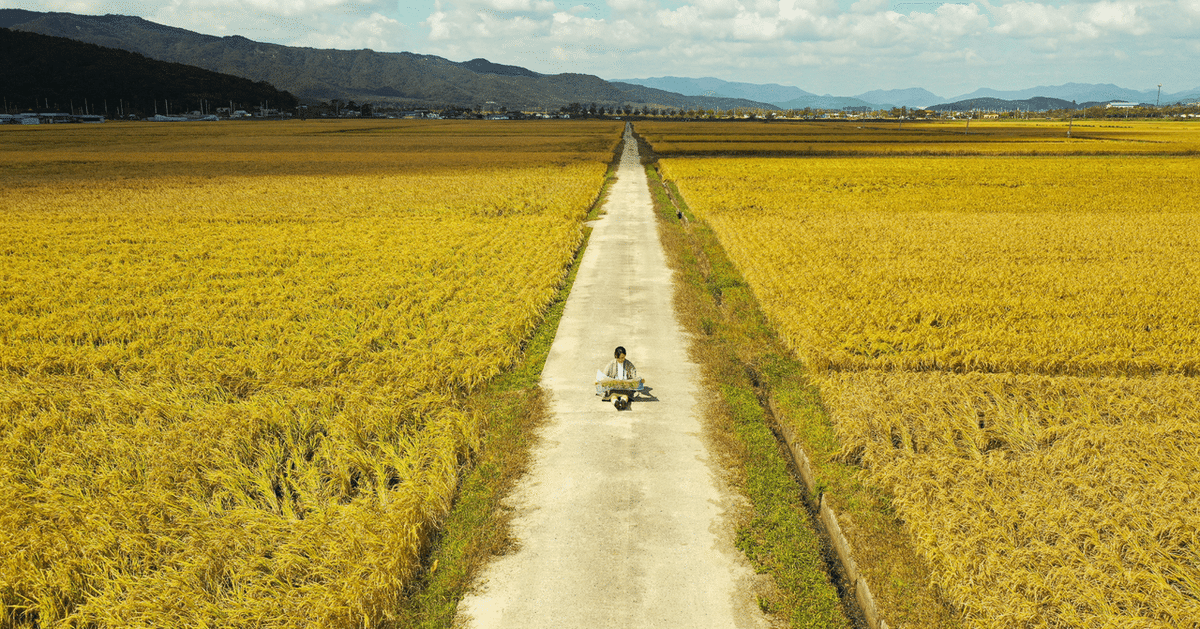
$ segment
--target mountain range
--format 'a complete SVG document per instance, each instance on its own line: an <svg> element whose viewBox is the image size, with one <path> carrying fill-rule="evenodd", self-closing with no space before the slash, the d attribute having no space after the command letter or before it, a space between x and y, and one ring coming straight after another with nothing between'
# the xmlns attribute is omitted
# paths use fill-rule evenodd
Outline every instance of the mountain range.
<svg viewBox="0 0 1200 629"><path fill-rule="evenodd" d="M94 16L0 8L0 28L56 36L137 53L154 60L185 64L274 86L307 101L350 100L411 106L493 106L511 109L556 109L574 104L616 107L691 109L885 109L896 107L920 108L983 99L1001 109L1004 101L1014 101L1013 109L1049 98L1079 104L1120 100L1148 103L1160 101L1156 90L1137 91L1110 85L1072 83L1010 91L983 88L954 98L944 98L921 88L870 91L854 96L818 95L793 86L731 82L713 78L664 77L607 81L594 75L571 73L545 75L525 68L476 59L460 63L432 55L293 47L257 42L238 36L217 37L163 25L137 17L121 15ZM1200 101L1200 88L1161 96L1161 104Z"/></svg>
<svg viewBox="0 0 1200 629"><path fill-rule="evenodd" d="M205 102L217 107L228 104L247 109L266 103L275 108L293 109L298 103L296 97L264 83L210 71L190 65L153 60L139 54L64 38L0 28L0 89L3 93L6 107L10 105L18 109L50 109L80 111L76 106L105 114L137 112L143 116L155 112L169 113L171 102L179 108Z"/></svg>
<svg viewBox="0 0 1200 629"><path fill-rule="evenodd" d="M154 23L138 17L118 15L93 16L0 9L0 28L57 36L137 53L153 59L193 65L208 70L268 83L308 101L350 100L420 106L438 105L481 106L490 103L511 109L556 109L575 103L634 107L728 109L740 108L770 108L769 104L736 98L683 95L648 87L607 82L596 76L572 73L545 75L515 66L507 66L480 59L458 63L437 56L408 53L381 53L369 50L342 50L303 48L256 42L240 36L216 37Z"/></svg>
<svg viewBox="0 0 1200 629"><path fill-rule="evenodd" d="M894 107L926 108L936 105L954 104L981 99L993 99L988 103L997 108L1002 108L1000 101L1014 101L1013 109L1056 104L1050 101L1030 101L1037 98L1065 101L1068 106L1123 101L1142 103L1154 103L1160 99L1156 89L1139 91L1108 84L1090 84L1072 83L1056 86L1042 86L1019 90L1004 91L987 88L982 88L970 93L948 98L940 96L922 88L875 90L848 97L814 94L794 87L771 84L765 85L724 81L716 78L685 78L668 76L642 79L618 79L622 82L673 91L686 95L729 96L767 102L783 109L834 108L869 106L873 109L886 109ZM1180 102L1195 102L1200 100L1200 87L1175 94L1163 93L1160 102L1165 105Z"/></svg>

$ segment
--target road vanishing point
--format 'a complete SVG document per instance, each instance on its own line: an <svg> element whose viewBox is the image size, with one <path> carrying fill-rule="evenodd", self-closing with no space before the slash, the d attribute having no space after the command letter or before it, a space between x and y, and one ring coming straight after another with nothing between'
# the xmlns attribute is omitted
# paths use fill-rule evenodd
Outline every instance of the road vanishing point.
<svg viewBox="0 0 1200 629"><path fill-rule="evenodd" d="M517 550L494 559L459 606L456 625L476 629L508 628L519 629L759 628L771 625L757 605L755 591L761 579L734 545L733 513L744 501L723 484L715 455L704 438L700 369L688 358L688 338L673 309L673 280L659 239L651 195L629 125L616 179L605 204L606 216L596 222L541 377L541 386L550 394L550 414L533 449L531 467L506 502L514 510L513 529ZM606 364L620 344L652 390L653 400L635 400L630 410L619 411L595 395L595 372Z"/></svg>

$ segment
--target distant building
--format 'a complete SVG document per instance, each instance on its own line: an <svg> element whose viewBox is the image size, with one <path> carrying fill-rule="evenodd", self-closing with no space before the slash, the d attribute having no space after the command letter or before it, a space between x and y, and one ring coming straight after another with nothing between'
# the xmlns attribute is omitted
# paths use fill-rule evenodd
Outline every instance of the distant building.
<svg viewBox="0 0 1200 629"><path fill-rule="evenodd" d="M1128 108L1133 108L1138 106L1138 103L1126 102L1122 102L1119 101L1115 102L1111 102L1106 104L1106 109L1115 108L1121 109Z"/></svg>
<svg viewBox="0 0 1200 629"><path fill-rule="evenodd" d="M22 113L16 115L14 122L17 124L45 124L66 123L77 122L71 114L63 113Z"/></svg>

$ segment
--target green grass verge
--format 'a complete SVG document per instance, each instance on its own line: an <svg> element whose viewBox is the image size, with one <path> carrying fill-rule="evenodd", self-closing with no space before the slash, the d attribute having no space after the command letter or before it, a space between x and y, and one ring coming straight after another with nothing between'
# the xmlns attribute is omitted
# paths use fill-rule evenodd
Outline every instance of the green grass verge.
<svg viewBox="0 0 1200 629"><path fill-rule="evenodd" d="M676 277L676 307L683 325L695 336L691 354L702 367L706 385L721 394L708 411L709 427L727 465L732 468L728 480L753 503L749 517L739 526L737 542L759 571L771 574L777 589L769 599L760 600L760 607L787 620L795 628L840 628L854 626L830 577L823 547L805 503L802 488L791 471L759 398L753 373L743 366L748 352L759 352L761 341L770 331L760 319L743 316L746 309L755 307L742 278L721 252L713 234L702 224L696 222L685 204L674 205L651 165L646 169L660 222L660 235ZM682 210L690 222L677 220L676 210Z"/></svg>
<svg viewBox="0 0 1200 629"><path fill-rule="evenodd" d="M707 293L707 300L696 296L684 310L692 309L693 327L702 344L717 346L704 357L710 371L719 371L723 395L740 430L743 423L763 426L761 430L771 434L755 447L765 450L782 447L771 426L773 422L789 424L810 458L818 489L810 495L798 481L785 486L781 479L778 492L793 492L792 503L813 513L820 493L838 514L841 527L852 546L858 567L870 586L883 618L893 627L959 628L961 624L933 587L928 567L919 559L885 492L867 483L861 469L837 460L840 445L823 406L819 389L809 381L804 365L782 344L747 285L710 228L692 214L673 182L663 183L652 166L647 169L664 224L664 242L674 238L678 270L692 293ZM764 523L759 538L769 541L745 544L747 555L775 558L783 554L772 549L770 537L778 523ZM785 592L792 577L772 567L771 571ZM852 584L841 581L839 585L843 598L853 597ZM674 215L677 209L689 220L684 226ZM643 143L643 154L650 154L650 149ZM775 412L767 411L773 400Z"/></svg>
<svg viewBox="0 0 1200 629"><path fill-rule="evenodd" d="M592 230L584 226L584 238L559 292L538 329L526 344L522 362L500 376L468 402L487 417L482 445L462 481L452 510L423 563L424 569L392 624L395 629L447 629L453 625L457 607L480 570L495 556L508 552L512 546L509 525L512 511L502 503L527 467L536 429L546 415L546 404L539 380ZM589 219L595 217L615 178L616 166L610 166L603 188L589 214ZM619 159L621 148L619 144L614 165Z"/></svg>

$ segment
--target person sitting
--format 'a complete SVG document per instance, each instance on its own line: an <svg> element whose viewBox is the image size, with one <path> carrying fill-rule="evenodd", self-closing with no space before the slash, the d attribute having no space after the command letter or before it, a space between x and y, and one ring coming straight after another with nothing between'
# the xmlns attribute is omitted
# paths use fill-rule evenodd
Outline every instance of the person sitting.
<svg viewBox="0 0 1200 629"><path fill-rule="evenodd" d="M626 358L626 351L624 347L618 346L614 352L614 359L607 364L603 372L606 377L618 380L638 380L636 368L632 362Z"/></svg>
<svg viewBox="0 0 1200 629"><path fill-rule="evenodd" d="M604 370L604 375L618 381L634 381L637 377L637 367L634 366L634 361L625 358L625 347L619 347L612 352L613 359L609 361Z"/></svg>
<svg viewBox="0 0 1200 629"><path fill-rule="evenodd" d="M603 396L604 401L613 401L618 410L625 410L629 408L631 398L635 397L640 392L644 390L644 379L639 378L636 367L626 357L626 348L618 346L614 352L614 359L608 363L604 369L597 372L596 393Z"/></svg>
<svg viewBox="0 0 1200 629"><path fill-rule="evenodd" d="M636 367L626 357L626 348L618 346L614 352L614 359L607 364L603 371L598 372L597 394L603 394L604 401L612 400L618 410L625 410L629 408L630 398L635 395L637 390L641 390L644 381L638 378ZM612 381L623 381L618 389L610 389L607 385Z"/></svg>

